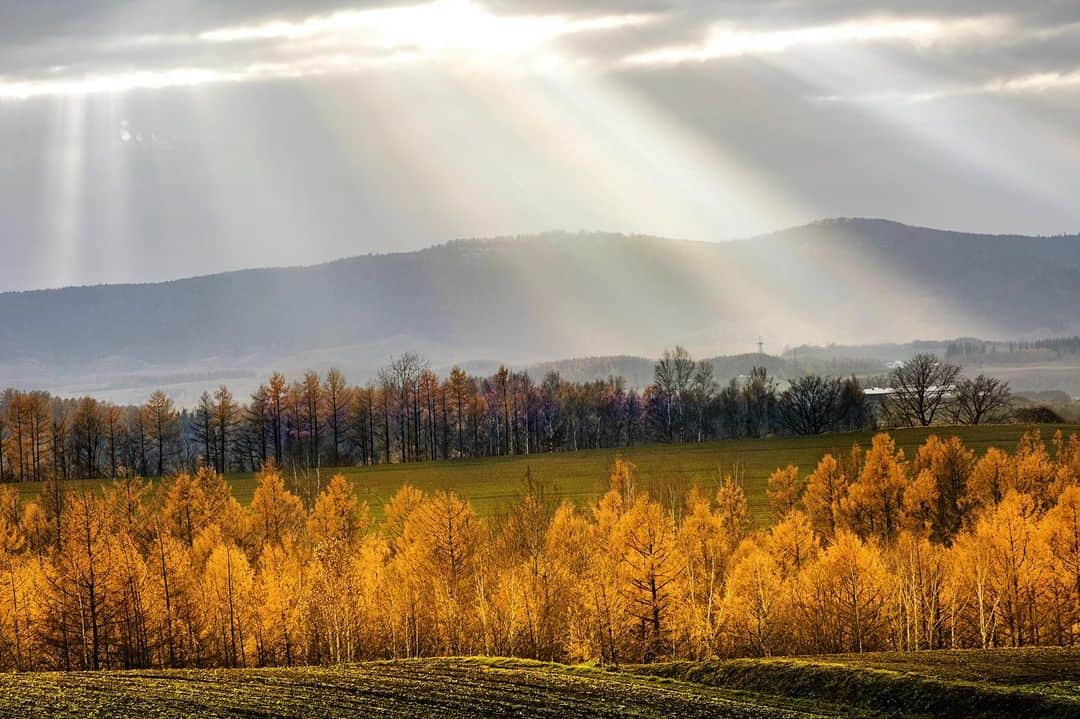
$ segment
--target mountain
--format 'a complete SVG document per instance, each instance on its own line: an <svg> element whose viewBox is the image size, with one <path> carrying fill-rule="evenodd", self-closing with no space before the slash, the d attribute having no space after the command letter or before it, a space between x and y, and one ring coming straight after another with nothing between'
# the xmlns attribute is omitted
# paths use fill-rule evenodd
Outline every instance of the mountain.
<svg viewBox="0 0 1080 719"><path fill-rule="evenodd" d="M311 267L258 269L151 284L98 286L0 294L0 383L79 387L118 382L116 378L173 376L254 377L267 369L338 366L361 376L402 351L420 351L438 367L474 359L522 365L571 356L626 355L657 356L665 346L683 343L700 356L751 351L762 334L772 351L802 343L907 341L914 338L958 336L1009 337L1075 332L1080 324L1080 236L1042 237L976 235L914 227L881 220L833 219L746 240L712 243L610 234L550 233L525 237L455 241L417 252L361 256Z"/></svg>

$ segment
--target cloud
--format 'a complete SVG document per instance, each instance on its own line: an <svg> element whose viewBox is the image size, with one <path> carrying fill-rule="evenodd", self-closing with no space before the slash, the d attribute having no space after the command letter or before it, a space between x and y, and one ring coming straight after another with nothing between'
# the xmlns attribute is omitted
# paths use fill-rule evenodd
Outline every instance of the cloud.
<svg viewBox="0 0 1080 719"><path fill-rule="evenodd" d="M653 18L646 14L569 15L565 14L501 15L488 11L471 0L438 0L426 4L338 11L294 21L280 20L215 28L196 33L148 34L111 38L102 44L112 52L183 48L196 57L217 50L205 65L88 72L84 74L0 79L0 99L26 99L35 97L124 92L137 89L156 89L331 74L405 62L432 61L504 62L512 57L548 59L556 54L554 43L563 37L616 31L649 23ZM241 59L254 54L255 61Z"/></svg>
<svg viewBox="0 0 1080 719"><path fill-rule="evenodd" d="M200 40L216 43L273 40L305 42L317 45L342 45L357 44L385 50L415 49L426 53L451 50L508 53L532 50L566 35L619 29L648 22L650 16L639 14L620 14L580 17L562 15L497 15L468 0L438 0L427 4L362 10L345 10L326 15L313 16L298 22L278 21L259 24L226 27L200 33Z"/></svg>
<svg viewBox="0 0 1080 719"><path fill-rule="evenodd" d="M312 58L302 63L263 63L228 69L178 68L155 71L137 71L86 75L81 77L47 80L0 82L0 100L24 100L38 97L57 96L80 96L141 90L153 90L262 80L306 77L326 74L344 69L339 58Z"/></svg>
<svg viewBox="0 0 1080 719"><path fill-rule="evenodd" d="M631 65L667 65L753 55L783 53L795 49L882 42L895 42L919 45L973 38L1001 37L1011 28L1011 22L999 16L980 18L944 19L922 18L907 19L895 18L872 18L852 20L839 23L777 30L757 30L720 24L711 28L706 39L702 43L662 47L631 55L624 61Z"/></svg>
<svg viewBox="0 0 1080 719"><path fill-rule="evenodd" d="M1080 210L1066 193L1080 183L1080 2L1061 0L526 0L476 0L454 4L424 0L0 0L0 136L0 212L8 238L0 288L145 278L271 263L288 264L373 250L416 247L452 237L527 232L563 226L700 237L744 235L834 214L888 216L919 224L998 232L1076 232Z"/></svg>
<svg viewBox="0 0 1080 719"><path fill-rule="evenodd" d="M424 63L452 68L486 66L522 70L568 62L629 72L704 64L729 58L792 55L798 58L857 49L905 54L899 62L931 68L927 75L939 85L920 88L889 86L889 77L863 78L850 89L814 99L863 101L934 100L946 90L952 94L1020 91L991 86L997 77L1031 78L1051 90L1072 85L1068 79L1053 78L1080 63L1075 37L1080 24L1080 10L1070 14L1054 3L1034 2L1018 7L1002 0L943 2L916 0L902 4L888 1L728 0L438 0L416 4L395 4L396 0L239 0L225 4L195 2L181 23L170 10L140 13L118 0L85 0L77 14L88 30L81 34L42 36L50 10L19 11L12 19L26 36L0 47L0 99L95 94L330 75ZM73 31L57 21L57 34ZM877 87L862 87L870 79Z"/></svg>
<svg viewBox="0 0 1080 719"><path fill-rule="evenodd" d="M917 104L955 98L985 95L1022 95L1037 94L1055 91L1067 91L1080 90L1080 68L1067 72L1044 72L1008 77L997 78L981 83L955 85L941 88L910 92L886 92L861 95L827 95L813 98L823 102L863 104Z"/></svg>

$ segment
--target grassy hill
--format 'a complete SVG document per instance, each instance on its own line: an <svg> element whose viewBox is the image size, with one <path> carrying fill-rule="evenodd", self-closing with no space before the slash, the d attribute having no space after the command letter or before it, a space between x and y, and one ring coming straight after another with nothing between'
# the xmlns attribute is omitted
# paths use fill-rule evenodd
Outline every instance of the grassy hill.
<svg viewBox="0 0 1080 719"><path fill-rule="evenodd" d="M632 671L705 685L764 692L805 701L836 702L870 711L879 716L987 717L1026 716L1045 718L1080 716L1080 649L1030 648L1026 649L946 650L905 653L875 653L796 658L746 659L711 662L681 662L640 667Z"/></svg>
<svg viewBox="0 0 1080 719"><path fill-rule="evenodd" d="M1077 716L1080 711L1080 650L1037 649L891 654L668 664L612 670L592 666L576 667L506 659L439 659L375 662L344 667L13 674L0 675L0 716L109 717L343 717L347 716L438 717L524 716L537 717L715 717L720 718L866 716L916 717Z"/></svg>
<svg viewBox="0 0 1080 719"><path fill-rule="evenodd" d="M564 496L583 503L603 490L615 450L591 450L576 452L448 462L385 465L322 470L324 480L338 470L356 482L358 494L368 501L375 517L380 519L384 502L406 482L426 491L450 489L469 498L481 515L490 515L513 501L527 469L537 478L553 481ZM743 481L754 520L760 526L768 522L768 502L765 492L767 478L774 469L794 463L805 473L811 471L823 454L847 452L856 440L867 447L872 433L865 432L757 440L731 440L685 445L656 445L624 449L622 455L637 466L639 480L647 487L669 483L715 485L722 473L738 475ZM930 433L956 435L979 454L991 446L1012 450L1020 436L1033 427L1022 425L994 425L990 426L895 430L892 435L910 457ZM255 488L254 475L230 475L229 480L237 497L244 504L249 503ZM40 492L40 485L27 483L19 487L25 500ZM1042 426L1043 437L1048 439L1059 426ZM1080 432L1080 426L1060 426L1064 432Z"/></svg>

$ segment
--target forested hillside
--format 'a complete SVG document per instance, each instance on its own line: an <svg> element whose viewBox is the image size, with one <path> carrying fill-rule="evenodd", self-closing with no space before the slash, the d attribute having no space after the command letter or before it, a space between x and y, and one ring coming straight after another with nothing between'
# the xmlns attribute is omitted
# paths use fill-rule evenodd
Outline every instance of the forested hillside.
<svg viewBox="0 0 1080 719"><path fill-rule="evenodd" d="M762 333L777 344L894 341L920 337L1027 336L1041 329L1058 335L1077 326L1074 308L1080 305L1080 237L1000 237L943 232L873 220L834 220L737 242L699 243L635 236L554 233L528 237L453 242L414 253L362 256L313 267L253 270L147 285L102 286L0 294L0 369L8 379L54 385L57 377L191 370L234 373L277 365L286 369L337 364L354 374L404 350L421 352L439 366L494 357L517 366L560 357L631 354L654 358L662 347L680 342L698 353L747 352Z"/></svg>

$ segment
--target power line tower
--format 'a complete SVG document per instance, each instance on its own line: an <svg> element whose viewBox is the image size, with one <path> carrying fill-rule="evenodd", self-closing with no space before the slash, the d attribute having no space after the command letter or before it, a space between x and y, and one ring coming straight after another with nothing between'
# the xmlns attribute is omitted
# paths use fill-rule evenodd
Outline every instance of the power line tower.
<svg viewBox="0 0 1080 719"><path fill-rule="evenodd" d="M763 351L764 341L763 337L759 335L758 342L757 340L758 354L763 356L764 352Z"/></svg>

